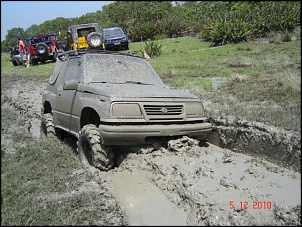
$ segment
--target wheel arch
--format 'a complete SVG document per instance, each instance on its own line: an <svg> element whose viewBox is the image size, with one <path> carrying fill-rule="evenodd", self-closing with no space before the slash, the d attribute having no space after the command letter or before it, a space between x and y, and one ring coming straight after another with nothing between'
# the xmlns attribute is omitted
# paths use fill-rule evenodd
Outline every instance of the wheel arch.
<svg viewBox="0 0 302 227"><path fill-rule="evenodd" d="M99 115L96 111L96 110L91 107L87 107L83 108L83 109L81 113L80 126L81 129L84 125L91 124L96 125L98 127L100 123L100 119Z"/></svg>
<svg viewBox="0 0 302 227"><path fill-rule="evenodd" d="M50 102L49 101L45 101L43 104L43 113L42 114L48 113L52 113L52 107Z"/></svg>

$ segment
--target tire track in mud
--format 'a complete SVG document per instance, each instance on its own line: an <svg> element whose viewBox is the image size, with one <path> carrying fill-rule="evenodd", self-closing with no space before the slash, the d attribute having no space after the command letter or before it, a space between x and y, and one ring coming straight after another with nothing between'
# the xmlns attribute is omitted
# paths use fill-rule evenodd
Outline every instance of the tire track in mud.
<svg viewBox="0 0 302 227"><path fill-rule="evenodd" d="M135 200L144 197L145 209L152 202L151 193L144 189L156 186L159 190L158 197L162 197L163 193L170 202L170 210L175 206L182 210L182 219L175 223L179 215L169 214L171 225L281 225L286 224L299 225L300 221L301 195L301 178L300 174L287 170L271 163L242 154L236 153L210 144L199 146L197 142L190 138L184 137L180 140L170 141L168 147L152 148L130 147L125 149L124 157L119 166L105 174L111 182L113 193L129 215L129 223L153 225L164 225L168 221L159 215L152 223L153 214L142 208L142 204L135 204ZM152 222L147 224L147 219ZM160 207L160 201L156 206ZM138 217L144 217L139 221Z"/></svg>

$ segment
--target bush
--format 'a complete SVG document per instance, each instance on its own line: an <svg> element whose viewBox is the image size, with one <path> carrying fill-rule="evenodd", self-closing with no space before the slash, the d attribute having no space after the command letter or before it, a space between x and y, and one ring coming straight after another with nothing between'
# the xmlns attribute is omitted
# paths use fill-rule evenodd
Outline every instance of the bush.
<svg viewBox="0 0 302 227"><path fill-rule="evenodd" d="M148 42L145 42L145 47L141 51L143 54L144 50L147 52L150 57L154 57L159 56L162 54L162 46L156 41L152 41Z"/></svg>
<svg viewBox="0 0 302 227"><path fill-rule="evenodd" d="M287 32L282 34L281 33L281 38L282 42L290 42L292 39L292 34L291 34Z"/></svg>
<svg viewBox="0 0 302 227"><path fill-rule="evenodd" d="M269 43L273 43L280 44L281 42L281 36L280 34L276 32L271 32L273 33L270 33L268 37L269 41Z"/></svg>

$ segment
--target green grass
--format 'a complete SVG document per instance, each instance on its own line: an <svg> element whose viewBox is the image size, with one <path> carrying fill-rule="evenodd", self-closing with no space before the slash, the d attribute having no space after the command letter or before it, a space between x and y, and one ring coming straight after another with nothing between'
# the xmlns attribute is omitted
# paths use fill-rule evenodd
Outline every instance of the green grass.
<svg viewBox="0 0 302 227"><path fill-rule="evenodd" d="M44 64L39 64L35 66L31 66L27 68L25 68L17 66L13 66L12 62L10 60L10 55L8 54L1 54L1 78L4 76L12 76L10 75L16 76L37 77L45 81L48 81L48 79L53 70L55 64L51 61L48 61Z"/></svg>

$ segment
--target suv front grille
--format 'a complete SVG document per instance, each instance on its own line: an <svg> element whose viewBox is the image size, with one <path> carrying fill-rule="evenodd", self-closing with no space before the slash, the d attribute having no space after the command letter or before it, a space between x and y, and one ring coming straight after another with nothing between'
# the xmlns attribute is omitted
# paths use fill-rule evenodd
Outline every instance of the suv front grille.
<svg viewBox="0 0 302 227"><path fill-rule="evenodd" d="M164 120L168 121L181 120L183 119L183 105L143 105L145 113L146 113L147 120L151 120L149 121L156 120Z"/></svg>

